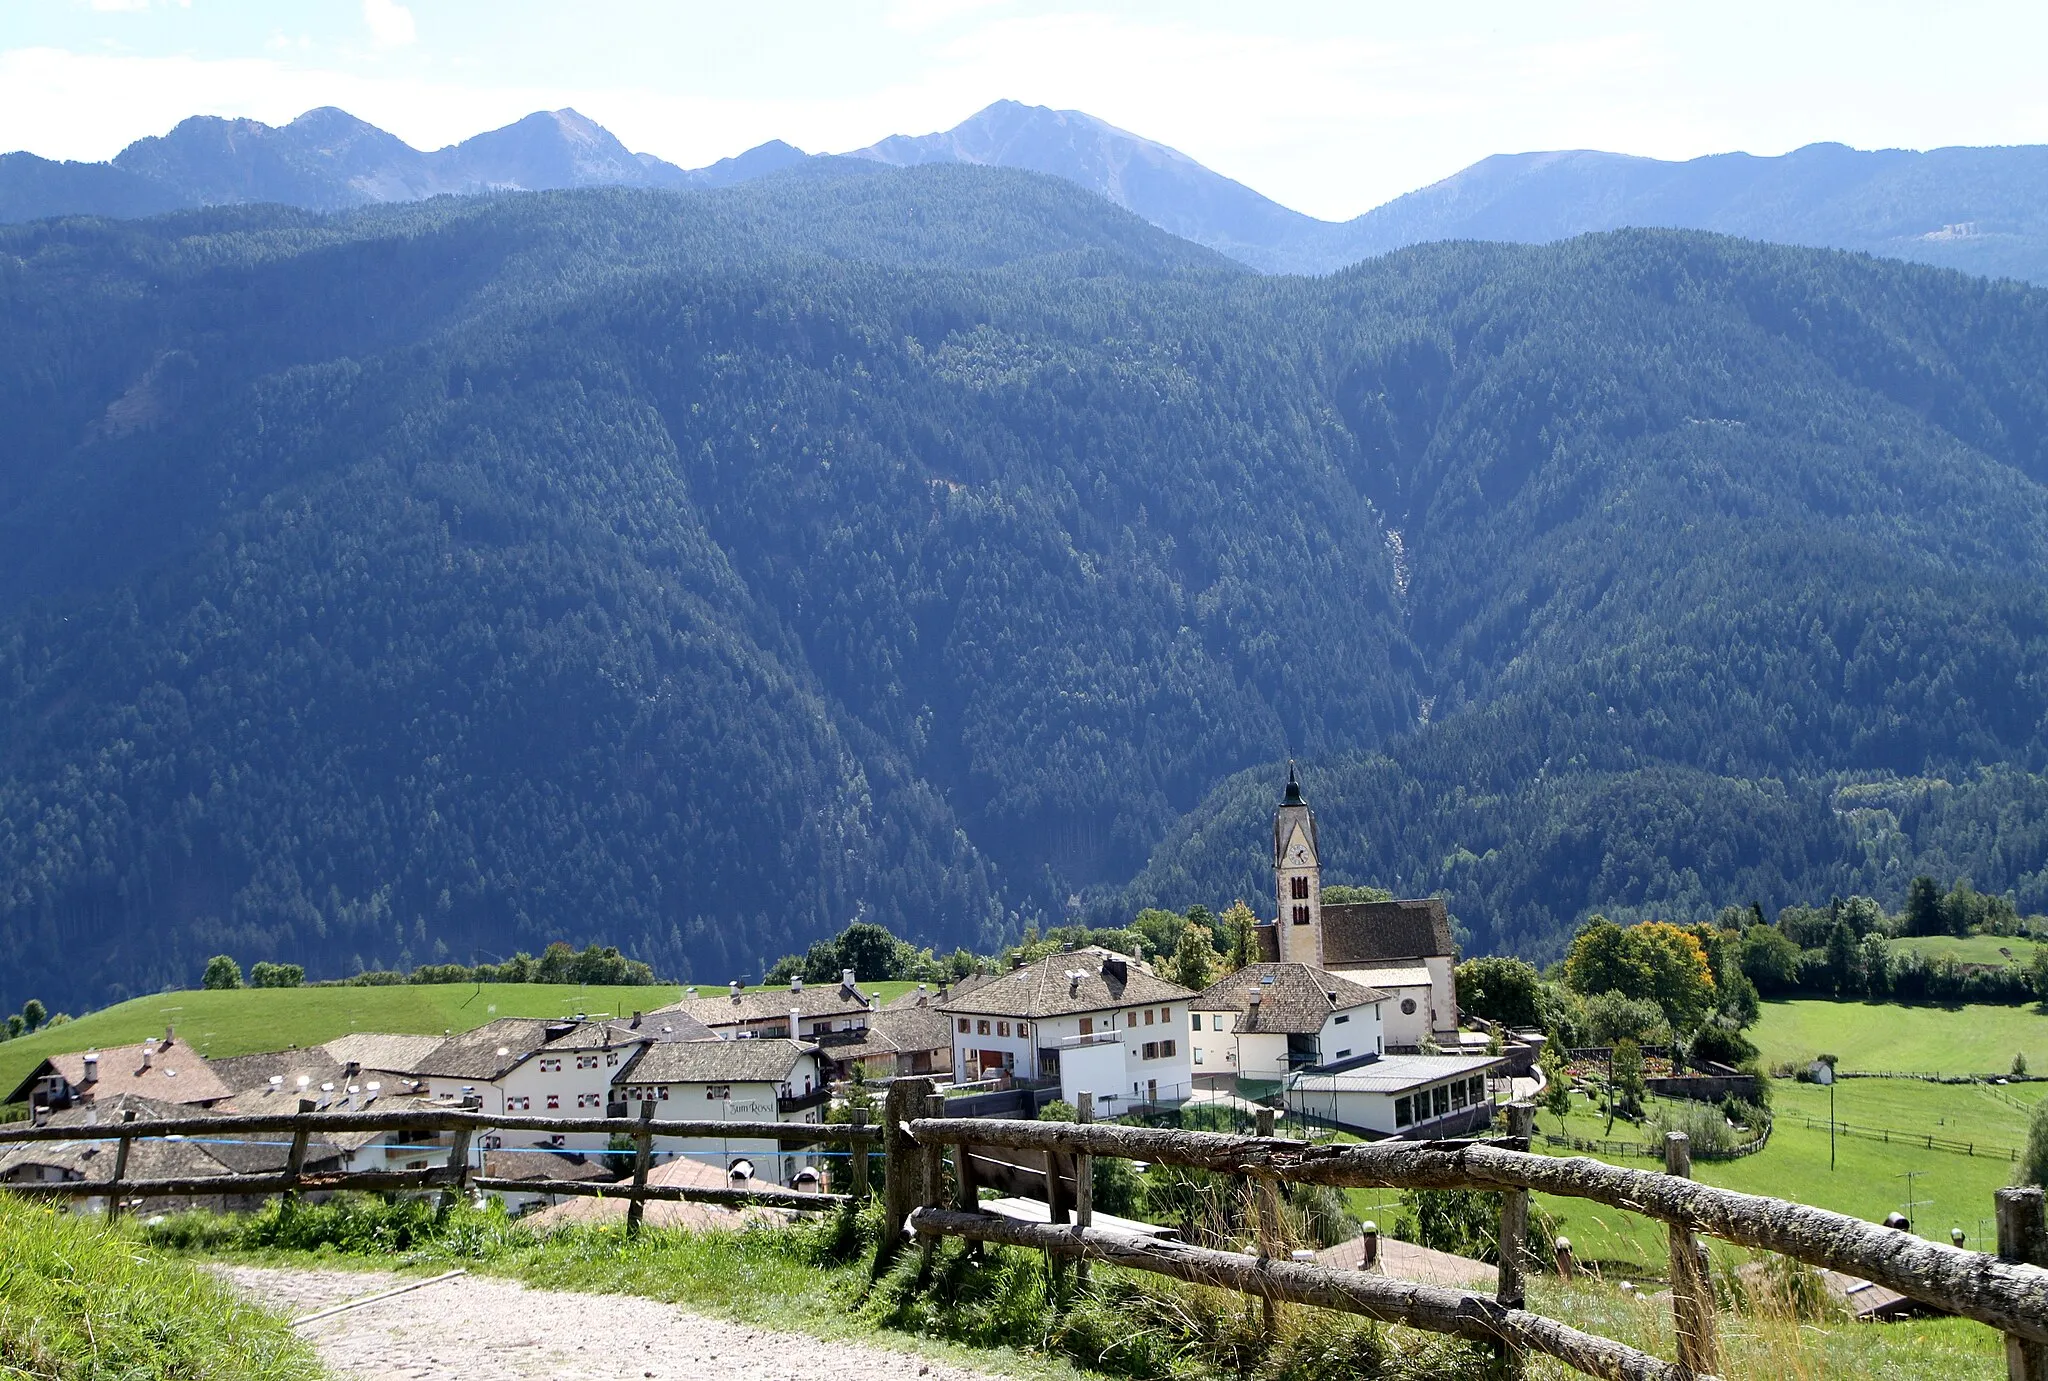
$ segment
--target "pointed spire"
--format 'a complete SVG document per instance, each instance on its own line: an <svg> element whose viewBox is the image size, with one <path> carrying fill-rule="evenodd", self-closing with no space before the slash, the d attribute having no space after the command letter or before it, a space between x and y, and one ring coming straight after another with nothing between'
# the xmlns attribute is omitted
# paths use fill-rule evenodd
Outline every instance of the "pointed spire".
<svg viewBox="0 0 2048 1381"><path fill-rule="evenodd" d="M1295 764L1290 758L1289 767L1289 774L1283 806L1296 806L1305 804L1301 791Z"/></svg>

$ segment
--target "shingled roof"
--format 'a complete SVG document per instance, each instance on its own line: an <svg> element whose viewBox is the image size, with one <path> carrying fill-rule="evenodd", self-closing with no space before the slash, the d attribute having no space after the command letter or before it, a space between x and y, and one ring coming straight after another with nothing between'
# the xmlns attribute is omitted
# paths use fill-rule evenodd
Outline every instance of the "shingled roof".
<svg viewBox="0 0 2048 1381"><path fill-rule="evenodd" d="M166 1041L152 1040L132 1045L103 1047L98 1050L57 1054L43 1059L5 1099L9 1102L27 1101L38 1082L52 1073L62 1077L79 1101L99 1101L121 1094L133 1094L167 1103L205 1107L230 1097L231 1090L190 1046L174 1036ZM95 1073L88 1077L88 1055Z"/></svg>
<svg viewBox="0 0 2048 1381"><path fill-rule="evenodd" d="M782 1038L659 1043L649 1046L614 1077L614 1084L714 1083L781 1082L788 1078L802 1056L816 1052L816 1045Z"/></svg>
<svg viewBox="0 0 2048 1381"><path fill-rule="evenodd" d="M806 985L800 992L784 987L762 990L743 990L685 1000L654 1010L649 1017L665 1017L679 1013L714 1029L787 1018L794 1008L804 1020L854 1015L869 1010L869 998L856 987L828 983Z"/></svg>
<svg viewBox="0 0 2048 1381"><path fill-rule="evenodd" d="M1218 981L1186 1004L1195 1012L1229 1011L1242 1015L1236 1029L1242 1033L1311 1034L1320 1032L1331 1014L1387 999L1387 994L1337 974L1296 962L1253 964ZM1253 1005L1249 995L1256 988L1261 1000Z"/></svg>
<svg viewBox="0 0 2048 1381"><path fill-rule="evenodd" d="M1445 905L1440 898L1328 904L1322 905L1323 963L1329 967L1383 964L1392 960L1454 956L1455 946Z"/></svg>
<svg viewBox="0 0 2048 1381"><path fill-rule="evenodd" d="M1187 1001L1195 993L1159 977L1139 961L1097 946L1047 957L996 977L935 1004L940 1012L1037 1019L1130 1006Z"/></svg>

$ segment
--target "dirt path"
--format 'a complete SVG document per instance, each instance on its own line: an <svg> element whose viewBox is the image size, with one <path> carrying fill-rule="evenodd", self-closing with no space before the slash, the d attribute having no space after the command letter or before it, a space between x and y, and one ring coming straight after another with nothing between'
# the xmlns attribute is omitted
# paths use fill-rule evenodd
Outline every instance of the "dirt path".
<svg viewBox="0 0 2048 1381"><path fill-rule="evenodd" d="M644 1298L545 1291L490 1277L462 1276L343 1313L301 1328L336 1375L359 1381L646 1381L816 1381L890 1381L911 1376L936 1381L995 1381L986 1375L873 1346L781 1333L715 1320ZM220 1273L253 1298L295 1317L405 1283L404 1277L370 1272L224 1267Z"/></svg>

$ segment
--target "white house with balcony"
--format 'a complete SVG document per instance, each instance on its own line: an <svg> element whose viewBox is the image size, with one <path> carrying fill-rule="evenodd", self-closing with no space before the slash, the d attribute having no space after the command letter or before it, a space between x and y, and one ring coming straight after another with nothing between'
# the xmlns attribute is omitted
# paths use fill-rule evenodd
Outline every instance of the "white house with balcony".
<svg viewBox="0 0 2048 1381"><path fill-rule="evenodd" d="M1267 962L1250 965L1222 979L1189 1001L1193 1079L1201 1086L1233 1085L1238 1078L1281 1085L1295 1070L1384 1052L1383 1008L1390 995L1349 978L1299 962Z"/></svg>
<svg viewBox="0 0 2048 1381"><path fill-rule="evenodd" d="M653 1102L657 1145L664 1151L788 1186L822 1176L821 1148L781 1149L776 1141L738 1137L661 1136L660 1123L678 1121L820 1123L830 1100L828 1059L816 1044L777 1036L742 1039L647 1044L618 1074L614 1086L626 1116L639 1116L642 1103Z"/></svg>
<svg viewBox="0 0 2048 1381"><path fill-rule="evenodd" d="M1159 977L1143 962L1096 946L1052 956L952 992L934 1005L951 1023L955 1077L965 1081L1006 1072L1020 1079L1058 1081L1062 1097L1073 1102L1082 1090L1093 1094L1098 1114L1107 1117L1138 1104L1182 1104L1193 1091L1187 1008L1193 992Z"/></svg>

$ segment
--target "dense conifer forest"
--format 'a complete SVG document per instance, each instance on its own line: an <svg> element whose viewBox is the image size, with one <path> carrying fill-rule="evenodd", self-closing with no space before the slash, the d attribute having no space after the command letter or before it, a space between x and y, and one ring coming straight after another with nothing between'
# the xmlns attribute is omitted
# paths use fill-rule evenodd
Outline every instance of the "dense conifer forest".
<svg viewBox="0 0 2048 1381"><path fill-rule="evenodd" d="M926 946L996 950L1025 926L1266 894L1265 820L1289 754L1302 760L1332 878L1450 896L1469 947L1552 959L1589 911L1686 919L1863 892L1895 905L1922 871L2047 909L2048 294L1900 264L1680 232L1620 232L1544 247L1432 244L1319 279L1259 277L1051 178L988 169L825 166L719 193L588 191L439 201L328 216L264 206L8 227L0 242L0 954L0 1011L32 991L70 1009L192 978L214 952L304 964L311 978L611 942L665 974L723 982L866 918Z"/></svg>

